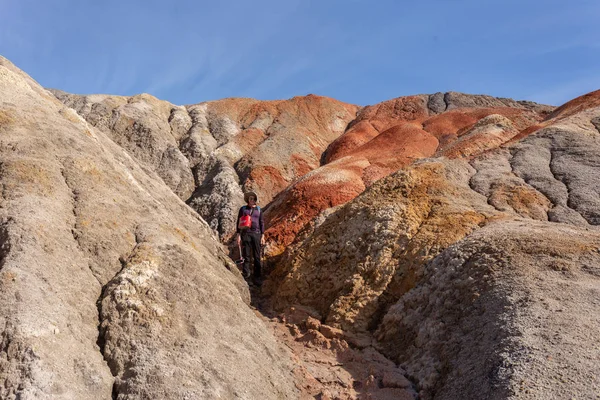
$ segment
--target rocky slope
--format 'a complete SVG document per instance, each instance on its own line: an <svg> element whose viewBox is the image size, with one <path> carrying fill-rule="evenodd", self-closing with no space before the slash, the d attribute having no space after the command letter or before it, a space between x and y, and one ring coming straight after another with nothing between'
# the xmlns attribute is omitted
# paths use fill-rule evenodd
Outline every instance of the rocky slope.
<svg viewBox="0 0 600 400"><path fill-rule="evenodd" d="M364 108L313 95L282 101L228 99L178 107L150 96L75 95L43 88L5 59L0 58L0 330L0 398L155 398L326 399L593 398L599 392L600 220L600 90L574 100L558 108L486 96L452 93L402 97ZM247 286L221 244L231 238L236 210L248 188L258 191L267 221L271 275L261 289ZM261 317L248 306L251 299L270 318Z"/></svg>
<svg viewBox="0 0 600 400"><path fill-rule="evenodd" d="M450 399L467 398L504 399L508 398L547 399L581 398L592 399L599 394L600 351L598 347L600 268L600 231L559 224L516 220L489 225L443 251L424 268L424 282L406 294L390 310L376 333L385 354L402 363L410 375L418 379L422 398Z"/></svg>
<svg viewBox="0 0 600 400"><path fill-rule="evenodd" d="M82 96L53 91L67 106L73 108L92 125L102 130L140 162L157 173L178 195L195 209L226 241L234 230L233 217L242 197L240 188L258 192L262 206L269 205L266 215L269 223L269 255L279 255L320 211L350 201L378 179L417 159L437 155L460 157L495 147L542 120L553 108L533 103L454 93L402 97L362 109L326 98L311 95L284 101L265 102L248 99L228 99L180 107L144 94L130 98L102 95Z"/></svg>
<svg viewBox="0 0 600 400"><path fill-rule="evenodd" d="M133 158L100 129L95 128L4 59L0 58L0 177L2 192L0 207L0 399L195 398L297 398L290 357L248 307L249 290L208 225L167 186L156 172ZM187 187L178 183L173 189L183 194Z"/></svg>
<svg viewBox="0 0 600 400"><path fill-rule="evenodd" d="M297 97L286 101L258 101L251 99L228 99L186 106L176 106L146 94L129 98L125 97L102 95L78 96L54 90L54 94L66 105L74 109L91 125L101 130L139 162L159 175L168 186L201 215L222 238L227 239L235 231L234 220L243 198L241 190L254 190L259 196L259 203L265 205L292 182L320 165L321 154L332 141L342 134L349 122L355 118L358 107L320 96Z"/></svg>
<svg viewBox="0 0 600 400"><path fill-rule="evenodd" d="M284 310L291 305L309 306L325 323L359 335L374 332L378 348L405 368L418 383L423 398L564 398L568 396L591 398L600 390L597 367L600 290L599 272L600 148L598 90L561 107L528 132L514 130L500 141L507 145L481 149L479 138L474 142L477 149L465 158L435 157L416 162L379 181L354 200L321 213L285 252L266 286L276 308ZM503 135L504 125L495 123L489 144ZM480 130L480 120L469 131ZM506 140L520 134L521 139Z"/></svg>
<svg viewBox="0 0 600 400"><path fill-rule="evenodd" d="M364 108L344 133L329 146L324 157L324 165L301 178L278 196L269 208L269 230L267 234L270 244L270 255L280 254L311 221L321 212L332 207L343 204L354 198L377 180L419 159L435 156L446 156L452 158L469 157L497 147L543 119L553 108L532 103L455 93L403 97Z"/></svg>

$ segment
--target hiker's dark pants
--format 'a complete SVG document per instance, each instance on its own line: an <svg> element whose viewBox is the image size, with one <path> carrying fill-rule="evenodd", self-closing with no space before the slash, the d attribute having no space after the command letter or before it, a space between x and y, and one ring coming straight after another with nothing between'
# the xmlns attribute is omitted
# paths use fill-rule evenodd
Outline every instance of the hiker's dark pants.
<svg viewBox="0 0 600 400"><path fill-rule="evenodd" d="M261 234L253 232L244 232L242 235L242 249L244 261L243 270L244 275L249 276L251 271L250 266L250 257L254 258L254 274L253 274L255 278L260 278L262 273L261 256Z"/></svg>

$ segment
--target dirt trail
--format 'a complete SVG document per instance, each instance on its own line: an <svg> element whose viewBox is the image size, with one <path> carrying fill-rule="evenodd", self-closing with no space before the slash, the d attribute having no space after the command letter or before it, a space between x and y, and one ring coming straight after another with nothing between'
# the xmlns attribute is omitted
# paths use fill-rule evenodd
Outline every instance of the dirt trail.
<svg viewBox="0 0 600 400"><path fill-rule="evenodd" d="M311 315L311 311L300 307L292 307L284 313L275 313L270 306L268 298L261 296L260 289L254 285L250 285L252 304L255 313L273 333L278 342L291 353L291 359L296 365L294 372L297 387L301 392L301 399L340 400L366 399L371 400L413 400L418 398L415 386L406 376L406 372L378 352L372 345L371 336L356 336L347 334L340 330L323 324Z"/></svg>

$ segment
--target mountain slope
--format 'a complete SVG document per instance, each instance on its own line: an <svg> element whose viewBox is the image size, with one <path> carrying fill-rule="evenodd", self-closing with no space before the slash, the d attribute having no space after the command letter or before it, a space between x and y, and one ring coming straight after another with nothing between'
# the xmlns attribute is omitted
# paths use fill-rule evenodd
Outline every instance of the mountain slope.
<svg viewBox="0 0 600 400"><path fill-rule="evenodd" d="M73 108L91 125L101 130L139 162L159 175L167 185L201 215L223 239L229 238L235 230L235 217L243 199L242 190L254 190L259 196L260 204L264 205L296 179L319 166L321 155L328 145L341 134L356 114L358 107L327 98L313 95L282 101L259 101L251 99L227 99L186 106L176 106L146 94L130 97L102 95L78 96L54 90L54 94L69 107Z"/></svg>
<svg viewBox="0 0 600 400"><path fill-rule="evenodd" d="M0 260L0 377L2 398L70 399L125 398L297 398L290 360L248 305L249 290L208 225L170 190L156 174L139 163L101 131L93 127L7 61L0 58L0 172L2 191L0 214L1 255Z"/></svg>
<svg viewBox="0 0 600 400"><path fill-rule="evenodd" d="M599 391L597 363L600 320L596 314L600 290L599 224L600 198L600 131L596 127L600 109L595 103L598 91L571 102L577 105L576 111L550 114L534 131L474 153L452 159L441 155L417 161L378 181L345 205L326 210L300 234L279 260L265 289L279 311L300 306L309 307L324 322L352 334L374 335L379 349L403 366L419 385L423 398L563 398L567 396L589 398ZM481 129L477 122L470 131ZM561 382L574 384L566 388Z"/></svg>
<svg viewBox="0 0 600 400"><path fill-rule="evenodd" d="M131 97L103 95L82 96L44 89L6 60L0 58L0 328L0 398L305 398L412 397L416 388L421 399L593 398L600 390L598 365L600 269L600 90L578 98L558 108L488 96L453 93L406 96L362 108L313 95L282 101L228 99L179 107L145 94ZM270 275L262 288L248 288L222 246L233 235L236 210L248 188L257 191L266 212ZM248 305L252 294L254 305L273 306L279 318L270 320L276 339Z"/></svg>

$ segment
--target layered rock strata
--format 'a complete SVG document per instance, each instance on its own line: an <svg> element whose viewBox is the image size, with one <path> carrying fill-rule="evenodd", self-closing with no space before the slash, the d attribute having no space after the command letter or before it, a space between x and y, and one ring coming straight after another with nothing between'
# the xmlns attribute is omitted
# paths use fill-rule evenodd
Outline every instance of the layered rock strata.
<svg viewBox="0 0 600 400"><path fill-rule="evenodd" d="M243 201L242 191L253 190L259 195L259 203L264 206L276 195L297 179L320 165L321 155L330 143L341 135L350 121L355 118L358 107L327 98L313 95L282 101L259 101L251 99L227 99L186 106L176 106L146 94L130 97L102 95L78 96L54 90L54 94L66 105L74 109L91 125L101 130L145 167L157 173L170 188L200 214L223 240L229 238L235 230L235 216Z"/></svg>
<svg viewBox="0 0 600 400"><path fill-rule="evenodd" d="M323 322L351 333L367 335L374 331L378 348L404 367L418 384L422 398L537 398L590 397L600 389L596 364L599 320L593 311L598 305L600 260L598 256L600 197L600 135L595 122L600 114L596 101L599 91L564 105L540 123L537 131L525 133L516 129L504 137L498 132L510 124L501 116L486 117L469 129L476 151L459 157L440 151L436 157L418 161L374 183L359 196L345 205L327 209L309 223L282 257L265 288L278 310L300 304L312 310ZM481 129L492 129L485 142L480 141Z"/></svg>
<svg viewBox="0 0 600 400"><path fill-rule="evenodd" d="M0 287L0 398L202 398L395 397L445 398L591 398L600 391L597 362L600 321L596 315L600 282L600 90L578 98L556 109L534 103L453 93L404 97L362 108L313 95L284 101L263 102L250 99L228 99L180 107L148 96L71 95L60 91L48 92L7 61L0 58ZM292 340L294 356L282 348L248 306L250 292L218 241L230 238L243 190L256 190L266 211L270 254L275 268L261 291L281 314L290 335L277 334L280 340ZM290 311L300 309L312 316L294 325Z"/></svg>
<svg viewBox="0 0 600 400"><path fill-rule="evenodd" d="M269 254L280 255L320 213L353 199L376 181L417 160L435 156L458 158L472 157L499 146L541 121L552 111L552 107L486 96L468 95L452 93L402 97L364 108L344 133L329 146L324 156L324 165L304 176L275 198L269 209L269 228L267 235L270 243Z"/></svg>

